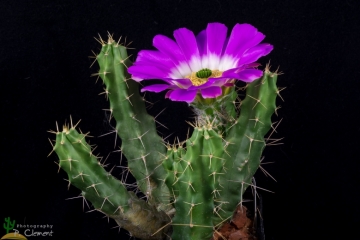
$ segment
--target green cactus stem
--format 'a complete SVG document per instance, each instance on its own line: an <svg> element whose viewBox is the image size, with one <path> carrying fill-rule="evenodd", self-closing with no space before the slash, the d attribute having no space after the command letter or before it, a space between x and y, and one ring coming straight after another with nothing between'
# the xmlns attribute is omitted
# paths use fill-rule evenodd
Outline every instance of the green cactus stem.
<svg viewBox="0 0 360 240"><path fill-rule="evenodd" d="M237 106L233 102L238 97L234 88L225 95L213 100L211 104L204 102L197 102L194 106L196 112L201 114L197 118L191 138L186 141L186 146L181 152L175 147L168 148L168 155L163 165L168 172L166 183L173 193L176 213L172 221L173 227L172 239L211 239L213 228L219 226L224 222L230 219L238 204L242 204L242 195L251 183L251 179L259 167L261 155L265 145L264 137L271 127L271 117L276 108L275 103L278 90L276 86L277 73L272 73L267 65L263 77L247 85L245 98L241 103L241 110L238 118Z"/></svg>
<svg viewBox="0 0 360 240"><path fill-rule="evenodd" d="M223 150L221 137L212 129L211 124L204 126L195 126L193 134L186 142L186 153L174 161L174 168L179 174L174 178L170 176L170 181L167 181L169 188L172 188L176 197L175 205L176 213L173 219L173 239L210 239L213 232L213 227L212 218L214 206L213 200L217 184L216 182L217 174L221 174L222 162L221 155Z"/></svg>
<svg viewBox="0 0 360 240"><path fill-rule="evenodd" d="M166 238L164 234L168 229L161 229L170 221L168 216L163 212L158 210L153 206L135 196L133 192L127 191L124 183L113 177L110 173L106 171L98 160L96 156L93 155L91 146L85 141L86 134L78 133L71 123L71 128L64 126L62 131L56 131L56 143L53 149L59 157L59 166L68 173L68 182L81 190L83 197L90 201L96 210L101 212L116 220L117 224L129 231L132 235L141 239L151 239L158 240Z"/></svg>
<svg viewBox="0 0 360 240"><path fill-rule="evenodd" d="M116 130L122 141L121 149L128 161L128 166L130 171L137 180L138 187L146 196L150 204L154 206L158 206L160 210L170 211L171 206L169 203L170 192L162 180L166 172L161 167L161 156L165 154L166 148L156 131L155 121L153 117L147 114L144 101L139 92L138 83L132 80L126 70L131 64L128 58L126 47L119 44L110 36L107 42L100 40L102 47L101 51L96 57L97 62L99 63L100 69L96 75L101 77L105 85L105 93L110 102L110 111L117 123Z"/></svg>
<svg viewBox="0 0 360 240"><path fill-rule="evenodd" d="M230 217L237 205L242 203L242 196L247 187L251 185L251 180L257 169L259 168L261 155L266 145L264 137L272 126L271 117L276 108L276 98L278 93L278 89L276 85L278 73L271 73L267 64L263 77L247 85L246 92L246 96L241 105L240 117L235 122L228 131L228 134L225 139L225 150L222 156L226 160L224 166L226 173L219 180L219 184L224 188L217 201L217 207L219 215L214 217L214 223L217 224Z"/></svg>

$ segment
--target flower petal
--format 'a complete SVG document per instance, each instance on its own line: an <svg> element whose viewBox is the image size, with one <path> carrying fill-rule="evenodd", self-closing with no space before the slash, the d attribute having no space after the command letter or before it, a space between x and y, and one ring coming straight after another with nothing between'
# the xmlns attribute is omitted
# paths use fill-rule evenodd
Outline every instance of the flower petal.
<svg viewBox="0 0 360 240"><path fill-rule="evenodd" d="M200 90L201 92L202 97L205 98L214 98L221 95L222 94L222 90L221 87L215 86L211 86L213 87L205 88Z"/></svg>
<svg viewBox="0 0 360 240"><path fill-rule="evenodd" d="M249 24L236 24L232 30L231 34L229 38L228 44L224 53L224 55L228 55L240 58L245 51L250 48L255 46L261 42L265 37L261 32L258 32L256 28Z"/></svg>
<svg viewBox="0 0 360 240"><path fill-rule="evenodd" d="M173 79L171 82L171 84L175 84L181 88L186 89L192 86L193 86L191 81L189 79L185 78L186 79Z"/></svg>
<svg viewBox="0 0 360 240"><path fill-rule="evenodd" d="M213 86L213 84L217 78L209 78L207 82L202 85L196 86L192 85L192 86L188 88L189 90L200 89L206 88L212 86Z"/></svg>
<svg viewBox="0 0 360 240"><path fill-rule="evenodd" d="M138 56L135 63L137 65L152 65L157 67L158 68L163 70L163 71L168 73L169 77L176 78L182 78L181 74L177 71L176 66L172 61L171 58L164 54L159 51L153 50L143 50L138 53Z"/></svg>
<svg viewBox="0 0 360 240"><path fill-rule="evenodd" d="M240 80L246 82L251 82L256 79L260 78L263 74L264 73L260 70L254 69L245 69L239 68L237 69L231 69L223 73L222 78L230 78Z"/></svg>
<svg viewBox="0 0 360 240"><path fill-rule="evenodd" d="M157 79L168 78L168 73L163 71L164 70L157 68L159 67L148 65L134 65L128 68L128 72L132 75L132 78L136 81L140 81L144 79Z"/></svg>
<svg viewBox="0 0 360 240"><path fill-rule="evenodd" d="M165 36L162 35L158 35L154 37L153 41L153 45L161 52L169 57L172 61L181 75L184 77L190 74L191 74L191 70L189 66L186 61L186 59L183 54L176 42L169 38Z"/></svg>
<svg viewBox="0 0 360 240"><path fill-rule="evenodd" d="M268 53L272 51L273 47L271 44L263 43L265 44L260 44L247 50L243 55L238 63L238 65L246 64L255 62L256 61L261 57L267 55Z"/></svg>
<svg viewBox="0 0 360 240"><path fill-rule="evenodd" d="M164 54L159 51L155 50L141 50L138 54L136 61L136 63L157 64L159 63L164 64L164 63L170 68L175 66L171 60L168 56Z"/></svg>
<svg viewBox="0 0 360 240"><path fill-rule="evenodd" d="M154 84L152 85L146 86L141 89L141 92L148 91L157 93L163 91L172 87L173 87L173 86L166 84Z"/></svg>
<svg viewBox="0 0 360 240"><path fill-rule="evenodd" d="M232 80L231 78L225 77L217 77L219 78L214 78L214 82L213 82L212 86L220 86L220 87L224 85L228 82Z"/></svg>
<svg viewBox="0 0 360 240"><path fill-rule="evenodd" d="M207 39L206 30L203 30L198 34L196 38L199 51L199 52L201 59L202 68L208 68L209 64L208 65L209 60L207 56L208 51L207 46Z"/></svg>
<svg viewBox="0 0 360 240"><path fill-rule="evenodd" d="M208 66L204 66L210 69L218 69L219 63L226 39L227 32L227 28L224 24L218 23L209 23L206 29L207 41L207 48Z"/></svg>
<svg viewBox="0 0 360 240"><path fill-rule="evenodd" d="M190 90L180 89L176 89L172 91L168 94L168 96L169 98L174 101L184 101L188 103L189 103L193 102L196 96L197 90Z"/></svg>
<svg viewBox="0 0 360 240"><path fill-rule="evenodd" d="M255 69L246 69L244 70L243 70L238 73L238 77L236 79L246 82L251 82L263 76L263 71Z"/></svg>
<svg viewBox="0 0 360 240"><path fill-rule="evenodd" d="M201 65L201 61L199 52L195 36L194 36L193 32L185 28L181 28L175 31L174 32L174 37L190 67L192 72L196 72L200 70L202 68Z"/></svg>
<svg viewBox="0 0 360 240"><path fill-rule="evenodd" d="M169 90L167 93L166 91L165 98L169 98L169 96L173 90Z"/></svg>
<svg viewBox="0 0 360 240"><path fill-rule="evenodd" d="M202 30L196 37L197 44L199 51L200 57L206 56L207 54L207 41L206 30ZM203 68L205 68L204 65Z"/></svg>

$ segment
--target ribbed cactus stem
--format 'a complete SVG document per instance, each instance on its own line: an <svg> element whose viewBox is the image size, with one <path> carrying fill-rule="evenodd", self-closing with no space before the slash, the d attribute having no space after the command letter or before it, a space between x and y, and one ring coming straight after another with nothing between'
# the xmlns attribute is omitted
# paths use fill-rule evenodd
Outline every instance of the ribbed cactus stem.
<svg viewBox="0 0 360 240"><path fill-rule="evenodd" d="M128 58L126 47L119 44L110 37L107 42L102 41L102 47L101 52L95 57L100 67L98 74L102 79L105 85L105 92L110 102L110 110L116 121L116 130L122 141L121 149L128 161L128 166L130 171L137 180L137 184L139 188L146 196L150 205L157 206L162 210L169 211L171 207L169 203L170 192L162 180L166 172L161 167L161 157L166 153L166 148L157 133L154 118L147 114L144 101L139 92L138 83L132 80L126 70L131 64Z"/></svg>
<svg viewBox="0 0 360 240"><path fill-rule="evenodd" d="M169 220L168 216L163 212L158 210L144 201L135 196L135 194L127 191L125 184L115 178L103 168L101 164L92 152L93 150L85 140L86 135L77 132L74 127L64 126L62 131L56 131L56 143L53 149L59 157L59 166L68 173L68 182L81 190L83 197L90 201L96 210L102 212L108 216L114 218L120 226L126 229L136 237L143 239L153 239L159 240L165 238L164 231L168 230L162 228Z"/></svg>
<svg viewBox="0 0 360 240"><path fill-rule="evenodd" d="M223 150L221 137L212 128L211 122L204 126L195 126L194 131L190 139L186 140L186 154L179 159L181 166L180 172L173 182L169 187L173 187L176 197L175 207L176 213L173 219L173 239L208 239L212 236L213 230L212 218L214 207L213 199L216 194L217 185L216 180L219 174L221 174L222 162L221 155Z"/></svg>
<svg viewBox="0 0 360 240"><path fill-rule="evenodd" d="M247 85L245 98L241 104L240 116L228 131L229 133L225 139L225 151L222 157L226 160L224 166L226 173L219 180L219 184L224 187L222 193L217 200L219 211L221 218L215 217L215 225L230 217L237 205L242 202L242 196L244 192L251 184L251 180L256 171L259 167L262 153L266 145L264 137L272 126L271 117L276 108L276 99L278 91L276 84L278 74L270 72L268 65L264 72L263 77Z"/></svg>

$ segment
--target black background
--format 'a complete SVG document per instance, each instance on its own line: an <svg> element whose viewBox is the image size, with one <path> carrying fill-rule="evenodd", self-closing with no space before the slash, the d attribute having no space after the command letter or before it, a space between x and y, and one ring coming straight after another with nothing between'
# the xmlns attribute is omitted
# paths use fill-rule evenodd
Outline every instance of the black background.
<svg viewBox="0 0 360 240"><path fill-rule="evenodd" d="M288 87L281 92L286 102L278 102L282 107L279 111L279 117L284 118L275 137L284 137L284 145L268 148L265 153L265 161L276 162L265 167L276 178L276 182L257 173L257 184L276 193L262 192L266 239L357 239L360 213L359 178L359 115L360 93L358 81L360 73L359 56L359 2L355 0L333 1L268 1L262 0L236 1L224 0L192 1L186 0L104 1L26 1L14 0L0 3L0 44L1 114L1 139L0 178L1 190L0 221L9 216L19 223L53 225L54 237L28 237L31 239L130 239L125 230L110 229L116 226L115 221L109 221L99 213L83 213L81 199L64 200L78 195L80 191L72 187L67 191L66 174L62 171L57 175L56 154L46 157L52 148L48 140L55 137L46 131L56 128L55 121L62 125L71 113L74 121L81 119L80 128L96 137L112 130L102 109L107 108L107 103L103 96L97 96L103 90L100 81L96 84L90 74L98 70L96 65L90 69L92 50L98 53L100 46L93 38L99 33L105 38L108 30L118 39L121 35L136 49L131 51L133 61L139 49L152 49L152 38L157 34L172 36L172 32L179 27L187 27L196 33L205 28L208 22L223 22L230 30L235 23L251 23L267 36L265 41L274 45L274 51L259 61L264 65L270 60L275 69L278 65L284 74L279 77L278 86ZM161 134L184 137L188 126L184 120L191 120L192 114L185 103L177 103L162 99L164 94L147 94L148 101L156 102L149 112L154 115L168 107L158 119L170 129L159 128ZM101 138L94 137L91 142L99 145L97 152L104 156L114 150L114 135ZM120 155L114 152L108 159L112 166L119 163ZM114 174L119 176L119 168ZM0 235L6 234L3 228Z"/></svg>

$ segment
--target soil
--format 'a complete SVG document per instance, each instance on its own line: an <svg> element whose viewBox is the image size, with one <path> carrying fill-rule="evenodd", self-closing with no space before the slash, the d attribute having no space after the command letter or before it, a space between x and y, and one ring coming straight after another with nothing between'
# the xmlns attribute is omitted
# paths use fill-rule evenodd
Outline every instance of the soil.
<svg viewBox="0 0 360 240"><path fill-rule="evenodd" d="M252 220L248 218L248 212L246 207L244 206L239 206L234 214L232 219L230 222L226 222L222 227L215 232L212 239L210 240L256 240L257 238L255 235L255 230L253 227L253 222Z"/></svg>

